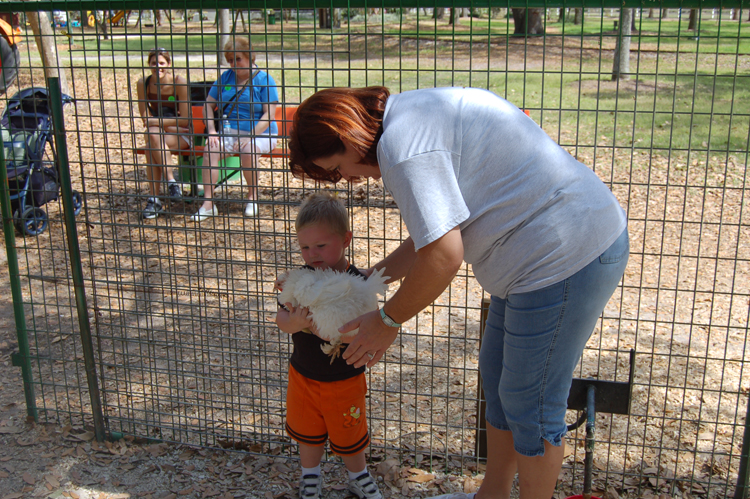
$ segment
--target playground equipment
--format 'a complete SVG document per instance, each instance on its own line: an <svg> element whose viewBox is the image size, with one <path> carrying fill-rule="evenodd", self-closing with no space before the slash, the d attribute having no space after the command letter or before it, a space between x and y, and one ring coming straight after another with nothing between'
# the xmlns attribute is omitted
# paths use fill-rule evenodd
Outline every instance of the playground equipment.
<svg viewBox="0 0 750 499"><path fill-rule="evenodd" d="M4 93L7 87L17 75L20 56L17 44L21 39L20 34L13 30L12 26L4 20L0 19L0 47L0 93Z"/></svg>

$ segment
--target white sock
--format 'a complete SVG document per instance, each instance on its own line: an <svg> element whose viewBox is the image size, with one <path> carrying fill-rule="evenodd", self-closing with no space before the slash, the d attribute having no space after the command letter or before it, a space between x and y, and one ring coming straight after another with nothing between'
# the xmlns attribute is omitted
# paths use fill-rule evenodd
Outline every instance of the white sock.
<svg viewBox="0 0 750 499"><path fill-rule="evenodd" d="M177 181L174 178L172 179L168 179L168 183L174 183Z"/></svg>
<svg viewBox="0 0 750 499"><path fill-rule="evenodd" d="M317 466L313 468L309 468L301 467L302 475L303 477L307 475L315 475L319 476L321 473L321 467L319 463Z"/></svg>
<svg viewBox="0 0 750 499"><path fill-rule="evenodd" d="M365 473L367 473L367 468L366 468L361 471L357 472L353 472L349 470L347 470L349 478L349 480L353 480Z"/></svg>

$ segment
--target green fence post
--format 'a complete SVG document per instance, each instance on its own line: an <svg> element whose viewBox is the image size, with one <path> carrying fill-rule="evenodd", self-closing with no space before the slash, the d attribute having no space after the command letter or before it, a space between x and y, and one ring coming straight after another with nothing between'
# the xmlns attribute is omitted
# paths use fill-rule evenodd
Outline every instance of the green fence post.
<svg viewBox="0 0 750 499"><path fill-rule="evenodd" d="M3 229L5 237L6 251L8 259L9 278L12 296L16 331L18 341L19 353L12 357L12 365L21 367L27 411L27 415L38 421L38 413L35 398L28 340L20 281L20 275L15 244L15 237L13 221L13 215L11 210L9 184L4 153L4 143L0 149L0 165L4 165L0 169L0 210L2 214Z"/></svg>
<svg viewBox="0 0 750 499"><path fill-rule="evenodd" d="M87 379L93 416L95 437L97 441L104 441L104 424L92 341L83 278L75 217L75 208L73 204L71 181L65 129L61 85L58 77L49 77L48 82L56 154L61 186L66 230L80 331Z"/></svg>

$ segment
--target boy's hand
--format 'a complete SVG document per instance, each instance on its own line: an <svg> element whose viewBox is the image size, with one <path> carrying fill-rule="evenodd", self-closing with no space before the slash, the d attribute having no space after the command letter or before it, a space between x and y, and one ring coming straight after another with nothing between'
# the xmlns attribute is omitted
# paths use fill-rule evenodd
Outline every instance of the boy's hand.
<svg viewBox="0 0 750 499"><path fill-rule="evenodd" d="M305 307L295 307L290 303L284 303L289 313L289 326L296 331L300 331L307 328L312 331L314 325L309 310Z"/></svg>

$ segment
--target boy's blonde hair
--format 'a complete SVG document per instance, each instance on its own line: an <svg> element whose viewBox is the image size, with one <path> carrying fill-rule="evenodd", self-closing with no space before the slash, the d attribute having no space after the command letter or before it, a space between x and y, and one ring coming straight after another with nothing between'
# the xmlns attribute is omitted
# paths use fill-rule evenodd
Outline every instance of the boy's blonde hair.
<svg viewBox="0 0 750 499"><path fill-rule="evenodd" d="M336 234L343 236L350 230L349 225L349 217L346 209L342 201L337 197L326 191L322 191L313 194L306 198L302 203L296 219L295 227L297 232L309 226L321 223L326 224Z"/></svg>

